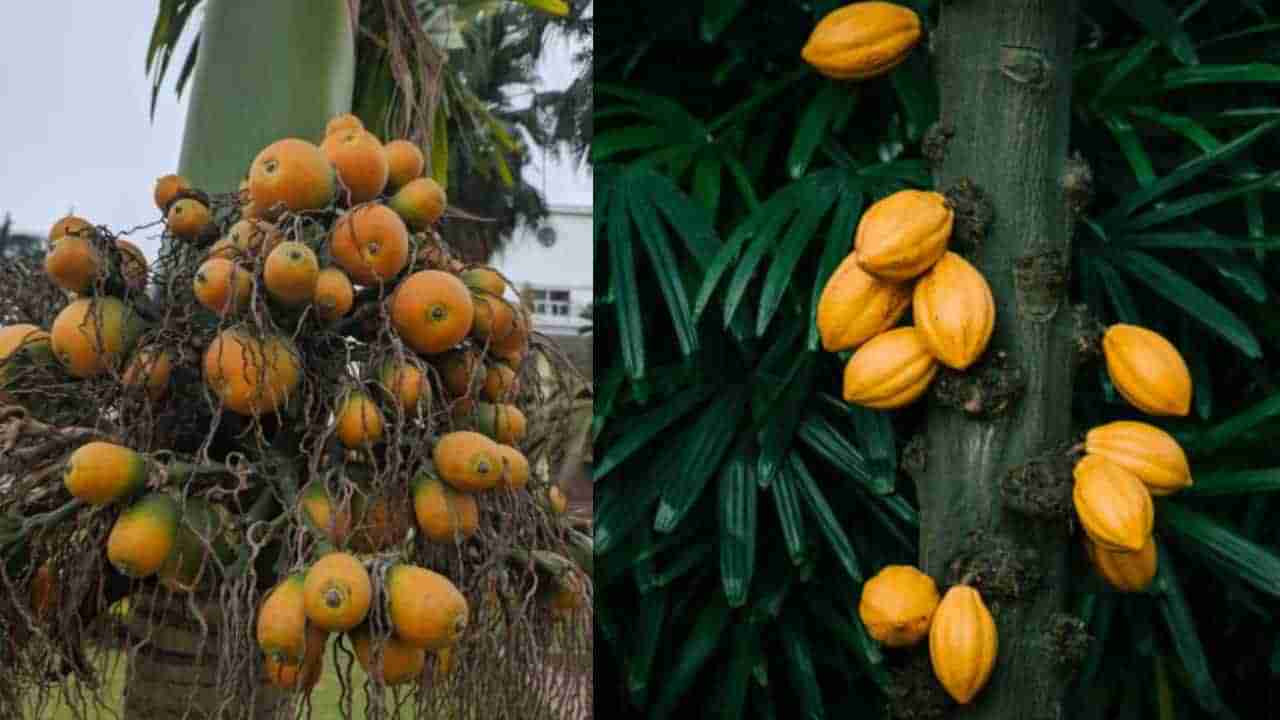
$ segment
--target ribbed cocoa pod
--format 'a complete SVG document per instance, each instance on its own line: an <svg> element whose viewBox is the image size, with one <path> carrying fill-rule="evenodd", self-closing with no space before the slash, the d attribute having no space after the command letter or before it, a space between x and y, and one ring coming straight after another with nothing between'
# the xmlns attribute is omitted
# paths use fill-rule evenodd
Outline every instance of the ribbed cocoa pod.
<svg viewBox="0 0 1280 720"><path fill-rule="evenodd" d="M1184 359L1175 347L1159 333L1139 326L1123 324L1109 326L1102 340L1106 364L1110 378L1116 389L1131 405L1148 414L1162 416L1185 416L1189 413L1192 388L1190 374Z"/></svg>
<svg viewBox="0 0 1280 720"><path fill-rule="evenodd" d="M1097 545L1086 537L1085 542L1089 558L1098 574L1112 587L1122 592L1141 592L1149 586L1157 570L1158 554L1155 540L1152 536L1139 551L1134 553L1122 553L1110 551Z"/></svg>
<svg viewBox="0 0 1280 720"><path fill-rule="evenodd" d="M1091 429L1086 437L1086 452L1103 457L1136 475L1153 495L1167 495L1192 485L1193 481L1186 455L1175 439L1160 428L1139 421L1116 421Z"/></svg>
<svg viewBox="0 0 1280 720"><path fill-rule="evenodd" d="M869 273L884 280L900 282L914 278L928 271L946 252L953 225L953 212L942 195L931 191L903 190L883 198L871 206L860 220L855 236L855 248L860 266Z"/></svg>
<svg viewBox="0 0 1280 720"><path fill-rule="evenodd" d="M1154 514L1151 496L1137 476L1103 457L1095 455L1087 455L1076 464L1073 473L1075 480L1073 499L1076 512L1087 535L1103 548L1118 552L1139 552L1151 536Z"/></svg>
<svg viewBox="0 0 1280 720"><path fill-rule="evenodd" d="M854 348L893 326L902 316L911 303L911 286L903 284L886 282L867 273L859 266L855 254L851 253L837 268L824 288L817 305L816 320L823 346L827 351L839 351Z"/></svg>
<svg viewBox="0 0 1280 720"><path fill-rule="evenodd" d="M939 601L939 595L933 579L914 567L905 565L888 565L864 584L859 605L859 615L869 634L881 644L891 647L913 646L926 636Z"/></svg>
<svg viewBox="0 0 1280 720"><path fill-rule="evenodd" d="M955 253L947 252L916 284L913 296L913 321L930 353L941 363L953 369L962 370L972 365L985 351L994 329L995 307L991 289L982 274L966 260Z"/></svg>
<svg viewBox="0 0 1280 720"><path fill-rule="evenodd" d="M803 59L825 76L840 79L865 79L886 73L905 59L921 37L921 20L911 9L887 2L857 2L832 11L818 23L801 53Z"/></svg>
<svg viewBox="0 0 1280 720"><path fill-rule="evenodd" d="M966 585L956 585L947 591L935 613L929 636L930 657L935 675L951 697L961 704L968 704L986 684L994 667L998 649L998 633L993 619L977 590Z"/></svg>
<svg viewBox="0 0 1280 720"><path fill-rule="evenodd" d="M845 401L877 409L889 409L901 407L918 399L927 389L938 370L938 364L928 352L915 328L910 326L888 331L877 336L858 349L849 360L844 372L843 395Z"/></svg>

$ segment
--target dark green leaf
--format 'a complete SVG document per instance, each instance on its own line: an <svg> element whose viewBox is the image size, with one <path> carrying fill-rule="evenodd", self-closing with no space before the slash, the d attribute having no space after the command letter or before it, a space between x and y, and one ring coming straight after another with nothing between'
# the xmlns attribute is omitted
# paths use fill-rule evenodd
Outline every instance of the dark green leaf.
<svg viewBox="0 0 1280 720"><path fill-rule="evenodd" d="M854 104L857 97L856 90L850 89L847 83L824 79L815 95L805 108L798 121L795 136L787 160L787 168L791 178L799 178L805 174L816 149L826 137L828 128L838 105L847 103Z"/></svg>
<svg viewBox="0 0 1280 720"><path fill-rule="evenodd" d="M926 129L936 121L938 114L938 102L935 82L928 63L929 53L914 52L909 54L905 61L890 73L890 78L902 108L905 121L904 128L906 139L911 142L918 141Z"/></svg>
<svg viewBox="0 0 1280 720"><path fill-rule="evenodd" d="M759 458L759 482L762 487L768 487L776 473L782 465L783 458L790 452L795 430L812 387L814 357L813 353L805 352L798 357L800 366L791 381L783 387L776 410L761 432L760 442L761 450Z"/></svg>
<svg viewBox="0 0 1280 720"><path fill-rule="evenodd" d="M1208 65L1175 69L1165 73L1164 88L1169 90L1198 85L1212 85L1216 86L1227 83L1246 83L1275 84L1280 83L1280 65L1264 63L1251 63L1234 65Z"/></svg>
<svg viewBox="0 0 1280 720"><path fill-rule="evenodd" d="M1195 65L1199 62L1191 38L1183 28L1175 11L1162 0L1114 0L1115 5L1139 23L1148 32L1163 43L1179 61L1186 65Z"/></svg>
<svg viewBox="0 0 1280 720"><path fill-rule="evenodd" d="M1207 249L1197 253L1231 285L1255 302L1264 302L1267 297L1267 286L1256 263L1230 251Z"/></svg>
<svg viewBox="0 0 1280 720"><path fill-rule="evenodd" d="M629 199L630 208L642 245L648 253L653 272L664 297L682 353L687 356L697 351L698 342L679 265L668 241L667 235L654 207L642 193L633 193Z"/></svg>
<svg viewBox="0 0 1280 720"><path fill-rule="evenodd" d="M610 205L609 220L607 226L610 263L610 277L615 293L615 308L622 353L623 365L631 377L637 379L644 376L645 368L644 333L640 309L639 287L637 283L632 245L632 229L628 218L625 198L615 195ZM626 181L622 179L615 188L615 193L621 191Z"/></svg>
<svg viewBox="0 0 1280 720"><path fill-rule="evenodd" d="M1186 184L1218 164L1232 159L1280 125L1280 121L1271 121L1259 125L1213 151L1204 154L1185 163L1172 172L1156 180L1125 196L1103 219L1103 225L1112 226L1139 208Z"/></svg>
<svg viewBox="0 0 1280 720"><path fill-rule="evenodd" d="M1104 122L1116 141L1134 173L1139 185L1146 186L1154 182L1155 176L1151 161L1131 123L1125 118L1117 114L1113 114L1103 117Z"/></svg>
<svg viewBox="0 0 1280 720"><path fill-rule="evenodd" d="M773 248L774 258L770 265L763 284L759 306L756 331L758 336L763 336L781 302L784 291L789 287L797 265L812 240L818 226L837 200L839 188L825 182L818 182L786 235L778 245Z"/></svg>
<svg viewBox="0 0 1280 720"><path fill-rule="evenodd" d="M747 241L753 237L758 230L763 213L755 213L739 224L730 235L726 243L720 247L707 269L694 306L694 314L695 322L699 321L710 302L725 272L737 262L740 253Z"/></svg>
<svg viewBox="0 0 1280 720"><path fill-rule="evenodd" d="M1234 440L1244 435L1261 424L1275 421L1280 415L1280 394L1274 394L1250 408L1207 429L1194 434L1187 449L1193 454L1207 454L1226 446Z"/></svg>
<svg viewBox="0 0 1280 720"><path fill-rule="evenodd" d="M742 10L745 0L705 0L701 26L702 39L708 43L713 43L724 30Z"/></svg>
<svg viewBox="0 0 1280 720"><path fill-rule="evenodd" d="M892 681L886 668L884 655L879 644L870 637L854 612L847 619L842 612L831 608L832 598L811 593L805 595L811 610L823 627L845 645L881 690L888 690Z"/></svg>
<svg viewBox="0 0 1280 720"><path fill-rule="evenodd" d="M740 420L747 394L743 388L735 388L725 392L707 409L694 427L689 431L694 439L688 446L677 465L678 471L669 478L663 490L653 528L661 533L673 531L701 495L709 478L715 473L722 457L733 441L736 428Z"/></svg>
<svg viewBox="0 0 1280 720"><path fill-rule="evenodd" d="M855 582L862 582L861 569L853 547L819 486L798 454L790 455L790 468L794 472L800 495L804 498L817 521L819 528L826 537L840 564Z"/></svg>
<svg viewBox="0 0 1280 720"><path fill-rule="evenodd" d="M1196 496L1240 495L1276 492L1280 490L1280 467L1254 470L1222 470L1193 473L1194 485L1179 492L1181 495Z"/></svg>
<svg viewBox="0 0 1280 720"><path fill-rule="evenodd" d="M792 689L798 702L799 717L805 720L823 720L825 716L822 694L817 681L816 670L813 664L808 641L799 614L789 613L783 617L780 629L780 638Z"/></svg>
<svg viewBox="0 0 1280 720"><path fill-rule="evenodd" d="M1280 559L1263 547L1244 538L1206 516L1183 507L1175 502L1164 502L1158 507L1157 518L1161 525L1173 530L1175 540L1189 551L1203 558L1221 572L1235 577L1263 592L1275 597L1280 597Z"/></svg>
<svg viewBox="0 0 1280 720"><path fill-rule="evenodd" d="M1204 209L1276 184L1276 180L1280 177L1280 173L1273 173L1247 183L1225 190L1203 193L1165 204L1121 224L1119 230L1128 231L1141 230L1198 212Z"/></svg>
<svg viewBox="0 0 1280 720"><path fill-rule="evenodd" d="M786 468L777 474L771 486L775 506L780 522L787 551L793 563L798 565L803 561L806 541L804 518L799 496L798 480L793 472Z"/></svg>
<svg viewBox="0 0 1280 720"><path fill-rule="evenodd" d="M758 231L743 254L725 292L723 317L724 325L728 326L737 308L745 297L746 291L760 264L778 242L778 235L798 211L806 193L796 192L796 188L803 186L808 189L813 183L807 178L779 192L757 211L762 215Z"/></svg>
<svg viewBox="0 0 1280 720"><path fill-rule="evenodd" d="M735 624L732 648L728 661L728 668L724 674L717 703L718 716L723 720L741 720L742 714L746 699L752 668L761 658L760 642L756 625L746 622L739 622Z"/></svg>
<svg viewBox="0 0 1280 720"><path fill-rule="evenodd" d="M666 674L656 702L650 708L649 717L653 720L667 720L680 697L692 687L701 669L718 645L730 618L730 609L717 592L711 596L711 602L705 606L699 614L675 661L675 666Z"/></svg>
<svg viewBox="0 0 1280 720"><path fill-rule="evenodd" d="M696 205L665 175L651 174L641 178L640 183L651 196L654 204L667 219L671 226L684 241L687 249L701 267L705 269L712 263L721 244L711 216L706 210Z"/></svg>
<svg viewBox="0 0 1280 720"><path fill-rule="evenodd" d="M692 194L713 217L718 213L720 201L722 174L722 162L713 146L700 151L694 173L694 179L692 189Z"/></svg>
<svg viewBox="0 0 1280 720"><path fill-rule="evenodd" d="M598 481L655 438L665 429L696 407L718 390L715 385L703 384L677 394L667 403L637 418L626 420L626 431L608 445L596 450L604 450L600 463L593 471L593 481Z"/></svg>
<svg viewBox="0 0 1280 720"><path fill-rule="evenodd" d="M654 661L660 641L665 635L663 629L665 622L668 598L666 590L656 590L642 596L636 617L627 621L629 626L634 621L634 631L635 645L626 660L628 690L632 703L638 708L643 707L648 694L649 682Z"/></svg>
<svg viewBox="0 0 1280 720"><path fill-rule="evenodd" d="M797 431L798 437L840 472L862 483L868 490L877 495L886 495L894 492L893 484L886 484L884 477L873 476L864 457L827 419L816 413L810 413L801 423Z"/></svg>
<svg viewBox="0 0 1280 720"><path fill-rule="evenodd" d="M592 161L597 163L607 161L622 153L664 146L668 141L668 132L663 128L647 125L634 125L603 132L595 137L592 144Z"/></svg>
<svg viewBox="0 0 1280 720"><path fill-rule="evenodd" d="M1122 251L1109 254L1111 261L1169 301L1185 310L1189 315L1239 348L1247 357L1256 358L1261 357L1261 348L1252 331L1233 313L1211 296L1179 274L1145 253L1138 251Z"/></svg>
<svg viewBox="0 0 1280 720"><path fill-rule="evenodd" d="M1122 323L1139 324L1138 305L1133 299L1133 295L1129 291L1129 287L1111 265L1101 258L1093 258L1093 268L1111 300L1111 306L1116 310L1116 317Z"/></svg>
<svg viewBox="0 0 1280 720"><path fill-rule="evenodd" d="M737 608L745 604L754 570L757 518L758 489L754 475L754 460L746 451L734 453L722 469L719 482L720 566L723 589L729 606Z"/></svg>
<svg viewBox="0 0 1280 720"><path fill-rule="evenodd" d="M1167 551L1159 549L1157 582L1159 594L1158 603L1168 631L1168 635L1177 656L1187 674L1190 687L1198 702L1205 711L1217 717L1234 717L1220 697L1199 639L1195 621L1184 597L1173 566L1172 559Z"/></svg>
<svg viewBox="0 0 1280 720"><path fill-rule="evenodd" d="M651 589L665 587L695 569L701 568L707 556L712 555L713 545L708 541L683 546L679 551L676 557L664 566L652 579L652 587L640 587L641 593L647 592Z"/></svg>

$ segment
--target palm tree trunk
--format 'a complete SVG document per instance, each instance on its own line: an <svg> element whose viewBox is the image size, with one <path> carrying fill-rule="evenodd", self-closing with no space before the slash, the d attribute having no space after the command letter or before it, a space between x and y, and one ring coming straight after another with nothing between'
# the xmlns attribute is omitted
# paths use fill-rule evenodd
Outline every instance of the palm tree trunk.
<svg viewBox="0 0 1280 720"><path fill-rule="evenodd" d="M220 684L220 673L228 671L217 662L222 646L219 630L223 619L220 607L208 599L197 599L200 617L192 613L183 597L166 597L164 592L151 592L133 596L131 602L129 677L125 692L125 717L129 720L263 720L278 716L275 712L293 699L291 694L260 684L255 693L243 693L230 699L219 689L226 686L225 677ZM248 705L242 701L246 697L253 697Z"/></svg>
<svg viewBox="0 0 1280 720"><path fill-rule="evenodd" d="M286 137L300 137L317 142L329 117L350 110L355 76L354 25L347 0L206 0L178 171L200 188L212 193L235 192L255 155L267 144ZM167 720L181 718L267 718L291 696L263 687L256 693L252 709L225 705L218 692L221 644L217 635L220 608L212 600L199 602L210 632L202 638L197 620L182 604L154 614L139 632L150 639L129 655L125 716L129 720Z"/></svg>
<svg viewBox="0 0 1280 720"><path fill-rule="evenodd" d="M269 143L289 136L318 141L330 116L351 110L355 72L355 38L347 0L207 0L178 170L200 188L210 192L234 192L256 154Z"/></svg>
<svg viewBox="0 0 1280 720"><path fill-rule="evenodd" d="M956 379L972 410L987 404L992 412L980 416L934 399L927 418L925 469L919 476L922 567L939 582L956 581L956 559L977 554L979 567L1023 566L1015 582L977 583L996 616L999 633L998 666L966 717L972 720L1047 720L1058 717L1067 673L1050 639L1054 616L1065 608L1067 524L1036 521L1010 511L1001 499L1007 473L1067 442L1071 427L1072 372L1071 315L1065 293L1071 227L1061 185L1068 146L1072 54L1076 24L1076 0L970 0L942 4L940 23L932 38L941 96L940 138L950 135L937 169L940 188L967 178L988 196L995 216L973 259L992 287L998 322L987 358L1006 352L1007 366L995 363ZM1001 411L991 389L1021 385L1022 393ZM980 371L989 373L983 383L972 381Z"/></svg>

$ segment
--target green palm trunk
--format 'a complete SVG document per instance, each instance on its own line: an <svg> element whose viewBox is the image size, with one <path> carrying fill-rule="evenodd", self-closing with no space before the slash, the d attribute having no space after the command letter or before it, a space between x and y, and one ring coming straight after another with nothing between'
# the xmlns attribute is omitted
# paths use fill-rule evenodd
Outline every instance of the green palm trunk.
<svg viewBox="0 0 1280 720"><path fill-rule="evenodd" d="M355 40L346 0L207 0L178 170L196 185L210 192L234 192L256 154L269 143L289 136L316 141L330 116L350 110L355 79Z"/></svg>

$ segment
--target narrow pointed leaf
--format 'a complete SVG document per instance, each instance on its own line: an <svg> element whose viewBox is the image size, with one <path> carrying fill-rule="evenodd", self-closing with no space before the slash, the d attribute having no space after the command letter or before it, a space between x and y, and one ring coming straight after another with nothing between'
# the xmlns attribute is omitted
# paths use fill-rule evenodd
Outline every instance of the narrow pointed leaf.
<svg viewBox="0 0 1280 720"><path fill-rule="evenodd" d="M638 379L644 376L645 368L644 332L640 309L639 287L636 279L635 262L632 246L632 228L627 214L626 199L622 193L627 181L623 180L615 187L614 196L610 204L607 230L609 243L610 277L614 291L617 329L621 345L623 365L630 377Z"/></svg>
<svg viewBox="0 0 1280 720"><path fill-rule="evenodd" d="M799 495L797 478L789 468L784 468L775 478L771 486L771 491L782 530L785 545L792 562L797 565L803 560L806 541L804 517Z"/></svg>
<svg viewBox="0 0 1280 720"><path fill-rule="evenodd" d="M797 430L797 436L841 473L858 481L874 494L885 495L893 492L893 485L886 483L883 477L874 477L870 471L866 459L826 418L816 413L810 413L801 423Z"/></svg>
<svg viewBox="0 0 1280 720"><path fill-rule="evenodd" d="M641 242L649 257L654 276L665 300L682 353L687 357L697 351L698 341L692 318L680 267L669 243L666 231L648 197L641 193L633 193L630 198L630 208Z"/></svg>
<svg viewBox="0 0 1280 720"><path fill-rule="evenodd" d="M1186 65L1195 65L1199 62L1192 39L1183 27L1176 12L1163 0L1113 0L1115 5L1139 23L1150 34L1161 41L1179 61Z"/></svg>
<svg viewBox="0 0 1280 720"><path fill-rule="evenodd" d="M1108 226L1116 224L1120 219L1131 214L1134 210L1147 204L1186 184L1218 164L1232 159L1280 125L1280 120L1274 120L1259 125L1211 152L1206 153L1183 164L1173 171L1129 194L1103 217L1103 224Z"/></svg>
<svg viewBox="0 0 1280 720"><path fill-rule="evenodd" d="M1280 467L1251 470L1224 470L1194 473L1194 485L1179 492L1182 496L1197 496L1246 495L1265 493L1280 492Z"/></svg>
<svg viewBox="0 0 1280 720"><path fill-rule="evenodd" d="M677 394L667 403L641 416L626 421L626 431L605 447L599 465L593 470L593 481L598 481L635 453L653 441L660 433L710 397L718 389L714 384L703 384Z"/></svg>
<svg viewBox="0 0 1280 720"><path fill-rule="evenodd" d="M1265 548L1241 536L1207 516L1188 509L1175 502L1161 503L1157 515L1158 522L1173 532L1175 540L1183 547L1214 565L1216 570L1234 577L1273 597L1280 597L1280 558Z"/></svg>
<svg viewBox="0 0 1280 720"><path fill-rule="evenodd" d="M1224 704L1213 680L1207 659L1199 639L1196 623L1182 592L1170 555L1163 547L1159 549L1157 583L1159 596L1157 601L1168 631L1168 637L1185 672L1193 694L1202 708L1213 717L1235 717Z"/></svg>
<svg viewBox="0 0 1280 720"><path fill-rule="evenodd" d="M1148 254L1138 251L1123 251L1110 254L1108 259L1172 303L1182 308L1192 317L1240 349L1247 357L1256 358L1261 357L1261 349L1257 339L1247 325L1226 307L1192 283Z"/></svg>
<svg viewBox="0 0 1280 720"><path fill-rule="evenodd" d="M790 465L795 474L800 493L805 500L814 516L820 529L826 538L841 565L855 582L862 582L861 569L853 547L839 521L814 478L799 455L793 453L790 457Z"/></svg>
<svg viewBox="0 0 1280 720"><path fill-rule="evenodd" d="M783 618L780 629L781 643L792 690L798 702L798 716L804 720L824 720L826 716L821 691L819 687L807 637L799 614L789 614Z"/></svg>
<svg viewBox="0 0 1280 720"><path fill-rule="evenodd" d="M846 103L853 104L856 100L856 92L849 89L846 83L824 79L818 90L805 108L798 121L795 135L787 159L788 174L794 179L802 177L806 172L815 151L826 137L828 128L838 105Z"/></svg>
<svg viewBox="0 0 1280 720"><path fill-rule="evenodd" d="M730 607L741 607L746 601L754 571L757 517L758 490L754 474L754 458L744 451L734 454L722 469L720 477L719 519L720 531L720 565L723 591Z"/></svg>
<svg viewBox="0 0 1280 720"><path fill-rule="evenodd" d="M723 317L725 327L729 325L736 310L745 297L746 291L760 264L778 242L778 234L800 209L801 193L795 191L798 183L778 193L758 211L764 215L760 223L760 228L741 257L725 292ZM807 188L811 183L801 181Z"/></svg>
<svg viewBox="0 0 1280 720"><path fill-rule="evenodd" d="M669 477L663 490L653 528L660 532L670 532L676 527L701 496L707 482L717 469L724 454L732 443L744 406L747 394L743 388L735 388L726 392L709 406L695 425L689 430L692 440L675 465L675 472Z"/></svg>
<svg viewBox="0 0 1280 720"><path fill-rule="evenodd" d="M626 659L627 679L627 688L632 703L637 707L643 707L647 698L654 659L660 642L666 635L663 631L667 613L668 597L666 590L657 590L642 596L634 628L635 645Z"/></svg>
<svg viewBox="0 0 1280 720"><path fill-rule="evenodd" d="M711 600L699 613L689 633L685 638L671 670L664 674L664 682L659 691L658 699L650 708L649 717L653 720L665 720L670 717L677 702L692 686L706 662L719 644L730 619L730 609L718 593L711 596Z"/></svg>
<svg viewBox="0 0 1280 720"><path fill-rule="evenodd" d="M796 219L780 244L773 248L774 256L765 278L761 293L756 330L757 336L763 336L780 305L785 290L789 287L797 265L812 241L816 230L838 197L839 186L821 180L808 196ZM824 175L824 180L833 179L831 174Z"/></svg>
<svg viewBox="0 0 1280 720"><path fill-rule="evenodd" d="M705 0L701 25L702 40L712 44L741 11L746 0Z"/></svg>

